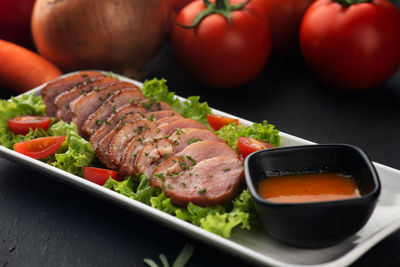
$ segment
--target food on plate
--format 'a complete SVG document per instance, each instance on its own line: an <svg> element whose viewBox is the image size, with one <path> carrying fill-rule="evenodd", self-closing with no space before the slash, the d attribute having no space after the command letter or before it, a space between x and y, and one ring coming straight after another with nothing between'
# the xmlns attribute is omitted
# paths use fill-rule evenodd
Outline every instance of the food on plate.
<svg viewBox="0 0 400 267"><path fill-rule="evenodd" d="M71 89L63 92L58 95L57 96L54 101L54 105L57 107L56 117L58 120L62 120L68 122L72 122L72 107L75 103L77 101L90 92L94 91L99 93L102 92L111 85L115 85L117 82L117 80L111 77L100 77L86 80L82 85L78 85ZM101 101L101 98L97 98L98 101ZM107 98L105 95L103 99Z"/></svg>
<svg viewBox="0 0 400 267"><path fill-rule="evenodd" d="M287 203L310 202L328 201L351 198L360 197L360 192L355 181L352 177L342 175L338 173L303 173L298 174L279 176L263 178L258 185L258 189L261 197L272 202Z"/></svg>
<svg viewBox="0 0 400 267"><path fill-rule="evenodd" d="M234 124L226 125L216 132L212 130L208 123L207 116L211 111L207 104L199 102L199 97L191 97L182 102L168 89L164 80L155 79L148 81L139 89L129 82L119 81L115 75L106 75L92 71L85 71L65 76L48 84L42 91L42 96L27 95L0 102L0 115L4 113L5 123L0 118L0 132L6 133L4 138L0 137L1 144L11 147L18 141L36 140L40 137L67 136L56 153L42 160L56 167L84 177L93 172L92 167L106 166L109 170L101 171L101 179L97 176L86 178L115 191L164 211L222 236L229 237L232 229L238 226L248 229L257 220L248 191L243 189L243 161L230 139L237 135L252 136L279 145L279 133L274 127L266 122L246 127ZM26 136L16 135L7 127L7 120L23 112L27 115L44 114L46 108L44 103L53 103L52 114L63 113L79 106L80 110L72 114L72 122L59 121L52 124L47 131L43 129L30 130ZM125 178L103 180L108 171L120 173ZM66 94L69 99L69 107L53 104ZM187 187L181 188L170 185L179 181L185 183ZM89 87L95 83L97 87ZM160 179L163 174L166 179Z"/></svg>
<svg viewBox="0 0 400 267"><path fill-rule="evenodd" d="M175 57L185 70L197 80L212 87L223 88L238 86L248 82L254 78L262 71L269 57L271 46L271 39L267 17L259 10L246 2L233 0L229 1L220 0L214 2L204 1L194 1L184 7L177 16L171 34L171 42Z"/></svg>
<svg viewBox="0 0 400 267"><path fill-rule="evenodd" d="M213 130L217 131L224 126L231 123L235 123L237 125L239 124L239 120L238 119L230 118L223 116L212 114L207 114L207 118L208 122L212 128Z"/></svg>
<svg viewBox="0 0 400 267"><path fill-rule="evenodd" d="M39 55L25 48L7 41L1 40L0 38L0 61L8 66L0 68L0 85L13 91L21 93L54 79L63 73L52 63Z"/></svg>
<svg viewBox="0 0 400 267"><path fill-rule="evenodd" d="M90 114L88 118L83 122L82 129L83 133L89 136L95 133L108 118L113 114L117 113L117 111L134 101L140 101L144 100L144 96L137 88L137 87L131 84L131 86L122 90L116 92L101 103L101 106L97 107L97 110Z"/></svg>
<svg viewBox="0 0 400 267"><path fill-rule="evenodd" d="M55 98L61 93L75 87L82 86L83 84L93 80L94 79L100 77L105 77L102 73L95 71L83 71L78 73L70 75L61 79L57 79L49 83L42 89L41 93L44 98L44 102L46 106L46 111L47 115L51 116L55 116L57 108L55 105Z"/></svg>
<svg viewBox="0 0 400 267"><path fill-rule="evenodd" d="M127 76L138 76L141 68L146 63L154 56L164 43L170 30L170 26L172 22L172 11L168 0L125 0L119 1L97 0L56 1L38 0L35 4L32 16L32 34L35 45L39 53L65 71L73 71L81 69L101 69L112 70Z"/></svg>
<svg viewBox="0 0 400 267"><path fill-rule="evenodd" d="M103 186L105 183L110 177L115 180L120 181L122 177L120 177L118 172L116 171L106 169L91 167L84 167L82 168L83 172L83 176L85 179L95 183L99 185Z"/></svg>
<svg viewBox="0 0 400 267"><path fill-rule="evenodd" d="M400 65L400 11L389 1L384 0L362 1L364 0L346 1L318 0L307 10L302 22L300 32L300 40L301 50L306 62L315 73L324 81L338 88L354 90L360 90L378 86L391 77Z"/></svg>
<svg viewBox="0 0 400 267"><path fill-rule="evenodd" d="M256 151L264 149L273 148L274 148L274 146L267 142L261 140L253 139L255 138L243 137L239 137L237 147L240 154L242 155L243 159L244 159L250 154Z"/></svg>
<svg viewBox="0 0 400 267"><path fill-rule="evenodd" d="M261 9L267 15L271 31L272 47L272 52L281 55L289 55L295 52L300 52L298 36L302 19L307 9L315 0L284 0L286 1L278 0L252 0L251 4Z"/></svg>
<svg viewBox="0 0 400 267"><path fill-rule="evenodd" d="M59 148L60 150L61 145L65 140L67 136L53 136L51 137L44 137L33 139L34 140L25 141L14 144L14 150L20 153L35 159L40 159L45 158L55 153Z"/></svg>
<svg viewBox="0 0 400 267"><path fill-rule="evenodd" d="M11 131L15 134L27 135L25 134L29 133L30 129L34 130L38 128L43 128L41 129L46 130L49 128L50 124L50 117L46 116L38 115L33 116L31 115L25 115L23 116L19 116L12 118L8 119L8 126Z"/></svg>

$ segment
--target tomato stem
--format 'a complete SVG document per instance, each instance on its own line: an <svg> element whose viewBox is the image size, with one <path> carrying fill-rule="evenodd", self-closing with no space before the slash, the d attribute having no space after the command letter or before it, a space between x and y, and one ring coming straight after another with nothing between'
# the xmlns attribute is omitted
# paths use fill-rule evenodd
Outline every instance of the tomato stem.
<svg viewBox="0 0 400 267"><path fill-rule="evenodd" d="M343 6L347 7L352 5L355 4L362 3L371 2L374 0L331 0L338 3Z"/></svg>
<svg viewBox="0 0 400 267"><path fill-rule="evenodd" d="M247 0L244 2L239 4L233 5L230 4L229 0L216 0L214 4L208 0L203 0L204 4L206 7L206 9L197 14L193 21L192 25L184 25L177 23L177 24L183 28L188 29L192 29L196 27L200 22L203 19L208 16L212 14L219 14L227 18L231 26L232 26L232 21L231 12L236 10L240 10L241 9L248 4L251 0Z"/></svg>

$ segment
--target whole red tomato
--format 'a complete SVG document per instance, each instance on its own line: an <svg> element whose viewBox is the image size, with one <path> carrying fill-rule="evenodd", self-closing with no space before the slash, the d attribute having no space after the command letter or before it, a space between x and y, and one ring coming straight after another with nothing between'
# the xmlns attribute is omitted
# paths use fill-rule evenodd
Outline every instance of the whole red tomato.
<svg viewBox="0 0 400 267"><path fill-rule="evenodd" d="M31 31L30 26L31 16L35 0L0 0L0 39L6 40L22 45L26 47L33 47L33 43L31 35Z"/></svg>
<svg viewBox="0 0 400 267"><path fill-rule="evenodd" d="M272 52L282 55L287 53L291 54L295 52L299 53L299 48L298 41L299 31L302 19L307 9L315 0L252 0L251 4L258 7L265 12L268 18L270 26L272 41Z"/></svg>
<svg viewBox="0 0 400 267"><path fill-rule="evenodd" d="M342 5L332 0L317 0L308 10L303 19L300 32L300 43L303 56L308 64L322 79L336 87L347 89L361 90L379 85L388 79L397 69L400 63L400 11L392 4L385 0L374 0L370 2L358 3L347 6Z"/></svg>
<svg viewBox="0 0 400 267"><path fill-rule="evenodd" d="M176 14L179 13L180 10L187 4L193 0L170 0L171 5L172 9Z"/></svg>
<svg viewBox="0 0 400 267"><path fill-rule="evenodd" d="M245 83L256 77L261 71L266 63L270 53L271 43L269 27L266 16L256 8L241 1L231 0L229 6L223 6L228 2L223 0L217 0L215 4L208 1L194 1L183 8L176 18L176 23L173 27L171 41L174 53L180 64L197 80L207 85L220 88L234 87ZM188 29L181 27L181 25L192 25L199 13L212 9L231 13L231 23L226 16L211 12L202 18L195 27ZM231 5L242 4L246 5L230 12Z"/></svg>

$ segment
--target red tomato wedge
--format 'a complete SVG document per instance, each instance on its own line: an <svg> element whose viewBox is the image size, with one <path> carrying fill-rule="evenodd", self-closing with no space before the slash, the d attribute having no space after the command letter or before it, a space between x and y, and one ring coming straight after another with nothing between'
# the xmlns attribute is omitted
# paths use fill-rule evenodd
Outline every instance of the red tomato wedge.
<svg viewBox="0 0 400 267"><path fill-rule="evenodd" d="M250 154L256 151L264 149L273 148L275 147L271 144L267 142L256 139L254 139L247 137L239 137L238 140L238 150L244 159Z"/></svg>
<svg viewBox="0 0 400 267"><path fill-rule="evenodd" d="M239 120L237 119L235 119L217 115L209 114L207 114L207 118L208 122L212 128L216 131L228 124L235 123L237 126L239 122Z"/></svg>
<svg viewBox="0 0 400 267"><path fill-rule="evenodd" d="M57 151L65 140L66 136L55 136L51 137L47 137L39 138L27 141L25 141L14 144L15 151L35 159L39 159L47 157L51 155Z"/></svg>
<svg viewBox="0 0 400 267"><path fill-rule="evenodd" d="M103 186L109 177L114 178L112 179L120 181L122 177L121 177L117 171L110 170L106 169L91 167L83 167L83 177L88 180L99 185Z"/></svg>
<svg viewBox="0 0 400 267"><path fill-rule="evenodd" d="M50 117L46 116L31 116L27 115L29 116L20 116L12 118L8 120L8 126L11 131L15 134L19 134L26 135L31 127L34 130L38 128L42 128L45 130L49 129L50 123Z"/></svg>

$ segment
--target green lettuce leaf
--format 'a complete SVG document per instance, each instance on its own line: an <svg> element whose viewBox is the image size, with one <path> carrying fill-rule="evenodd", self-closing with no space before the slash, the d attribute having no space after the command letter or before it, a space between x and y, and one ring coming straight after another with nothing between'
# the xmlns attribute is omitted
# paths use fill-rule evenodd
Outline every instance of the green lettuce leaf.
<svg viewBox="0 0 400 267"><path fill-rule="evenodd" d="M66 140L62 144L60 149L48 163L56 167L74 174L82 176L82 167L89 165L93 159L94 155L94 151L91 144L86 140L78 135L77 126L73 123L68 124L67 122L59 121L51 126L48 131L49 135L54 136L66 136Z"/></svg>
<svg viewBox="0 0 400 267"><path fill-rule="evenodd" d="M145 174L142 174L131 177L128 177L124 180L119 182L115 180L110 177L103 186L110 189L112 189L119 193L131 198L139 201L148 205L152 204L151 203L151 198L159 194L160 190L159 188L151 188L149 181L149 177Z"/></svg>
<svg viewBox="0 0 400 267"><path fill-rule="evenodd" d="M45 105L42 96L27 95L23 95L17 98L12 97L10 101L6 100L0 100L0 145L4 146L8 148L13 149L13 145L18 142L29 140L39 137L45 136L44 132L40 130L35 131L31 131L27 136L19 135L15 135L8 127L8 119L18 116L25 115L45 115Z"/></svg>
<svg viewBox="0 0 400 267"><path fill-rule="evenodd" d="M208 106L207 102L199 102L200 96L195 96L189 97L187 101L185 101L181 104L178 98L176 97L174 92L170 92L167 87L165 79L161 79L153 78L155 79L145 81L143 86L141 89L144 95L152 101L160 101L165 102L171 106L175 110L185 117L194 119L208 126L207 115L211 110Z"/></svg>
<svg viewBox="0 0 400 267"><path fill-rule="evenodd" d="M233 202L233 208L226 207L219 205L208 207L203 207L190 203L184 208L175 206L167 196L163 193L157 196L151 198L151 206L181 219L187 221L204 229L227 238L229 238L234 228L240 226L241 228L250 229L251 225L258 223L258 219L249 191L245 189Z"/></svg>
<svg viewBox="0 0 400 267"><path fill-rule="evenodd" d="M269 125L267 121L263 121L263 123L255 123L250 126L237 125L233 124L226 125L217 131L216 134L220 137L226 140L232 148L237 149L237 141L239 137L248 137L265 141L277 147L280 146L280 138L279 131L273 127L276 127L270 123Z"/></svg>
<svg viewBox="0 0 400 267"><path fill-rule="evenodd" d="M168 104L173 108L178 111L181 109L181 105L179 99L176 98L174 92L169 92L168 87L166 84L166 80L165 79L161 79L154 78L154 79L145 81L142 88L141 89L146 98L148 98L151 102L152 100L165 102Z"/></svg>

